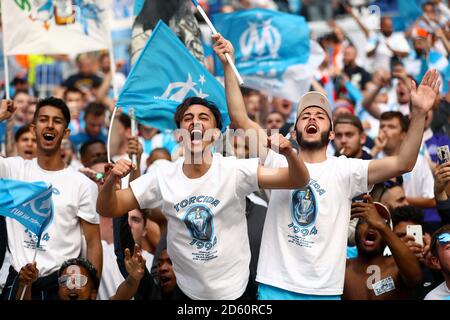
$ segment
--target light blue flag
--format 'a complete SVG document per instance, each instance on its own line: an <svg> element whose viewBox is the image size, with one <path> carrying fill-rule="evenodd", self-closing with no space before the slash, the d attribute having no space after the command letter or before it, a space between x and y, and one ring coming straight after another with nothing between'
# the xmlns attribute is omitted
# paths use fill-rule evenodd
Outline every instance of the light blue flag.
<svg viewBox="0 0 450 320"><path fill-rule="evenodd" d="M200 97L213 102L220 110L224 129L230 122L228 114L224 88L191 54L184 45L164 22L159 21L153 32L132 68L128 77L119 95L117 106L122 107L126 114L131 106L135 109L136 120L141 123L162 130L176 128L174 117L177 106L187 97Z"/></svg>
<svg viewBox="0 0 450 320"><path fill-rule="evenodd" d="M404 31L422 15L422 11L421 6L422 0L397 0L397 8L398 16L396 20L396 24L395 26L397 31Z"/></svg>
<svg viewBox="0 0 450 320"><path fill-rule="evenodd" d="M44 182L28 182L6 179L0 179L0 215L11 218L16 220L36 235L38 239L37 247L39 244L42 233L51 220L53 215L52 186Z"/></svg>
<svg viewBox="0 0 450 320"><path fill-rule="evenodd" d="M295 102L299 100L301 96L309 90L314 71L324 59L324 52L317 43L310 40L310 30L304 17L265 9L253 9L224 14L213 15L212 20L218 32L231 42L235 49L235 59L237 68L244 79L245 86L266 91L275 96L282 97ZM215 66L217 75L223 75L223 70L219 59L215 55Z"/></svg>

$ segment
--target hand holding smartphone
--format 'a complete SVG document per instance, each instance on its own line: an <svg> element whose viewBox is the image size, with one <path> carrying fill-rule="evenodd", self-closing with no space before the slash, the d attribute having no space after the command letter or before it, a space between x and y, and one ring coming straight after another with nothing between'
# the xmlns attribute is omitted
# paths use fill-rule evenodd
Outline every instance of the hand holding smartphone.
<svg viewBox="0 0 450 320"><path fill-rule="evenodd" d="M439 164L442 164L447 162L450 161L450 153L448 144L443 146L441 146L437 147L437 155L439 160Z"/></svg>
<svg viewBox="0 0 450 320"><path fill-rule="evenodd" d="M415 242L423 246L424 245L423 240L423 235L422 226L420 225L407 225L407 229L406 231L407 235L412 236L415 238Z"/></svg>

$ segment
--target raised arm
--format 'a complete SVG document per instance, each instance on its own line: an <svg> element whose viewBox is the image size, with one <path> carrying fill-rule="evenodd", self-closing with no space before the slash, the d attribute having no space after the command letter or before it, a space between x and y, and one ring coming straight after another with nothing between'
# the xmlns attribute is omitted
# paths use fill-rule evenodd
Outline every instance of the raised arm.
<svg viewBox="0 0 450 320"><path fill-rule="evenodd" d="M450 189L450 162L447 162L438 166L436 172L434 188L435 199L437 204L437 210L442 220L442 224L450 224L450 203L449 199Z"/></svg>
<svg viewBox="0 0 450 320"><path fill-rule="evenodd" d="M446 50L447 56L448 57L450 53L450 44L445 34L445 33L442 28L439 28L435 30L435 34L442 42Z"/></svg>
<svg viewBox="0 0 450 320"><path fill-rule="evenodd" d="M114 296L111 297L110 300L130 300L136 293L139 287L140 282L145 272L145 259L142 257L141 252L139 245L135 244L133 255L132 257L130 251L127 247L125 250L125 264L128 275L126 279L120 284Z"/></svg>
<svg viewBox="0 0 450 320"><path fill-rule="evenodd" d="M404 242L398 237L394 233L387 224L385 220L380 216L373 203L371 196L367 195L363 197L368 201L367 203L361 202L356 202L352 204L352 218L362 218L374 229L378 230L388 246L399 270L399 274L404 283L409 287L414 287L420 284L422 276L421 270L419 262L413 253L408 248Z"/></svg>
<svg viewBox="0 0 450 320"><path fill-rule="evenodd" d="M16 110L16 108L14 105L12 100L1 99L0 110L0 122L7 120L11 117Z"/></svg>
<svg viewBox="0 0 450 320"><path fill-rule="evenodd" d="M101 215L107 217L118 217L134 209L138 209L139 205L133 193L130 188L121 190L120 188L121 178L125 177L131 171L133 167L130 161L124 160L120 160L114 165L108 164L106 169L110 171L101 190L100 190L97 201L97 212Z"/></svg>
<svg viewBox="0 0 450 320"><path fill-rule="evenodd" d="M353 11L353 9L350 5L346 5L345 3L344 7L345 11L349 14L350 14L357 24L361 30L364 34L366 38L369 38L370 32L369 30L362 21L357 13Z"/></svg>
<svg viewBox="0 0 450 320"><path fill-rule="evenodd" d="M263 166L258 166L258 179L260 188L269 189L302 189L309 183L310 175L303 161L300 156L292 147L290 142L280 134L278 134L267 138L267 147L273 149L286 157L288 164L288 168L267 168Z"/></svg>
<svg viewBox="0 0 450 320"><path fill-rule="evenodd" d="M218 56L222 63L224 71L225 88L228 110L231 121L231 128L235 129L252 130L257 130L258 155L264 159L268 151L264 144L267 138L267 135L260 125L250 119L247 113L243 97L237 80L230 65L228 63L225 57L225 53L229 53L234 61L234 49L231 43L218 34L212 36L215 42L214 47L214 51Z"/></svg>
<svg viewBox="0 0 450 320"><path fill-rule="evenodd" d="M390 156L377 160L373 160L369 163L368 182L369 185L385 181L389 179L411 171L414 167L417 159L422 140L425 124L425 118L427 113L432 107L437 96L440 84L438 71L434 70L429 70L425 75L419 87L417 89L414 81L411 84L411 118L408 132L400 148L400 153L396 156Z"/></svg>
<svg viewBox="0 0 450 320"><path fill-rule="evenodd" d="M390 76L388 72L383 71L379 71L379 75L373 79L374 88L367 92L362 102L362 105L374 118L379 119L381 113L380 108L377 102L375 102L376 98L384 87L387 86L390 80Z"/></svg>
<svg viewBox="0 0 450 320"><path fill-rule="evenodd" d="M86 240L87 250L87 259L93 264L97 271L97 275L99 279L101 278L103 262L103 254L101 242L100 229L99 225L90 223L80 218L81 227Z"/></svg>

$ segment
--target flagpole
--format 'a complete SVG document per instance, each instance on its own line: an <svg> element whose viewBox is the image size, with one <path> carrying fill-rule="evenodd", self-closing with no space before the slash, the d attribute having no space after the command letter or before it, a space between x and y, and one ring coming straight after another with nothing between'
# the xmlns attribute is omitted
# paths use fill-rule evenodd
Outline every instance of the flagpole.
<svg viewBox="0 0 450 320"><path fill-rule="evenodd" d="M200 5L197 0L192 0L193 3L209 27L213 34L217 34L218 32L217 31L208 17L201 6ZM241 86L245 83L244 82L230 56L227 52L225 55L227 61L230 65L238 81Z"/></svg>
<svg viewBox="0 0 450 320"><path fill-rule="evenodd" d="M113 51L112 39L110 37L110 46L109 51L110 63L111 75L111 79L113 90L114 108L112 113L108 132L107 149L107 153L108 163L111 163L111 153L110 148L111 134L115 117L117 109L116 104L118 96L118 92L116 84L114 80L116 72L116 66Z"/></svg>
<svg viewBox="0 0 450 320"><path fill-rule="evenodd" d="M115 79L116 69L116 64L113 50L113 46L112 33L110 29L109 36L109 54L110 60L111 78L113 90L114 108L112 113L108 132L107 143L107 155L108 163L112 163L111 158L110 144L111 138L111 134L116 113L117 109L116 104L118 97L118 89L114 80Z"/></svg>
<svg viewBox="0 0 450 320"><path fill-rule="evenodd" d="M137 136L137 125L136 121L135 112L134 108L130 108L129 111L129 116L131 120L131 134L133 137ZM137 154L132 154L132 164L136 166L137 166Z"/></svg>
<svg viewBox="0 0 450 320"><path fill-rule="evenodd" d="M5 25L4 20L5 22L4 15L4 11L6 10L2 10L1 15L2 22L3 42L3 53L4 73L4 79L5 95L7 100L11 99L10 98L9 74L9 70L5 43Z"/></svg>
<svg viewBox="0 0 450 320"><path fill-rule="evenodd" d="M32 264L36 263L35 262L38 250L38 244L36 244L34 255L32 260ZM23 289L22 288L22 292L21 295L20 300L23 300L25 293L28 287L28 285L25 285Z"/></svg>
<svg viewBox="0 0 450 320"><path fill-rule="evenodd" d="M10 98L10 94L9 77L9 71L7 58L6 54L3 55L4 71L4 79L5 95L7 100L11 99Z"/></svg>

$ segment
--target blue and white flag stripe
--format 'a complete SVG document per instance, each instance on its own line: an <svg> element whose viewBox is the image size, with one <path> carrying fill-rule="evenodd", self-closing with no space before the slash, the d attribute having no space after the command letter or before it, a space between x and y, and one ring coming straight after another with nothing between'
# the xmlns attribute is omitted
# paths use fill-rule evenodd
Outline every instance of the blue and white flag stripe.
<svg viewBox="0 0 450 320"><path fill-rule="evenodd" d="M316 42L310 40L310 31L308 25L303 17L265 9L253 9L226 14L218 14L213 16L213 21L218 31L227 39L231 41L235 49L235 58L237 68L244 78L245 86L265 91L272 95L284 98L297 102L303 94L309 91L314 71L324 59L324 52ZM223 70L220 61L215 56L215 70L218 75L223 75Z"/></svg>
<svg viewBox="0 0 450 320"><path fill-rule="evenodd" d="M25 182L16 180L4 179L0 179L0 215L14 219L35 234L38 238L38 245L43 232L51 220L53 215L52 186L44 182Z"/></svg>
<svg viewBox="0 0 450 320"><path fill-rule="evenodd" d="M224 129L230 123L225 96L224 88L192 55L184 45L164 22L159 21L151 36L142 50L127 79L119 95L117 106L122 107L126 114L129 108L134 107L137 122L162 130L169 129L175 129L174 115L177 107L185 98L194 96L206 99L213 102L220 109Z"/></svg>

